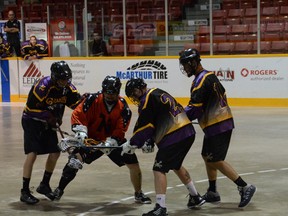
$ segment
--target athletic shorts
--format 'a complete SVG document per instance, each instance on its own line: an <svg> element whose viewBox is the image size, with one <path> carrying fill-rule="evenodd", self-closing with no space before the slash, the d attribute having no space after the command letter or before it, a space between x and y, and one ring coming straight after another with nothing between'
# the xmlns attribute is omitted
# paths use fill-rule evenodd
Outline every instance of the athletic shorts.
<svg viewBox="0 0 288 216"><path fill-rule="evenodd" d="M192 136L187 138L186 139L176 143L164 148L158 150L153 167L153 171L158 171L164 173L168 173L170 169L171 170L178 170L181 168L183 161L190 149L194 141L195 137L195 135Z"/></svg>
<svg viewBox="0 0 288 216"><path fill-rule="evenodd" d="M45 154L60 152L60 151L57 145L58 143L58 139L56 131L54 131L43 122L31 119L26 118L22 118L22 125L24 132L24 150L25 154L27 154L31 152L34 152L38 154L38 155Z"/></svg>
<svg viewBox="0 0 288 216"><path fill-rule="evenodd" d="M116 149L112 150L110 154L108 156L114 163L120 167L125 165L128 164L137 164L138 162L138 160L136 154L123 154L125 155L121 156L122 149L120 148L121 149ZM84 158L83 155L80 153L85 163L89 164L91 163L105 154L102 151L98 150L97 150L93 152L92 151L85 153L85 154Z"/></svg>
<svg viewBox="0 0 288 216"><path fill-rule="evenodd" d="M204 136L203 145L201 155L202 153L202 156L207 158L207 162L213 162L224 161L226 157L228 150L232 133L232 130L230 130L216 135L214 136L208 137Z"/></svg>

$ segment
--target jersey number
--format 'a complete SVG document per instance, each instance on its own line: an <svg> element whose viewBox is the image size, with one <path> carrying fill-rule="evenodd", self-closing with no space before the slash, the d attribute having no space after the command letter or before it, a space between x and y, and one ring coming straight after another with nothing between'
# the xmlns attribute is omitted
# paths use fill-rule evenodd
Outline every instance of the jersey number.
<svg viewBox="0 0 288 216"><path fill-rule="evenodd" d="M171 114L171 115L175 117L176 116L183 111L183 110L182 106L179 106L176 102L174 98L170 95L166 94L162 94L160 99L163 104L165 104L169 103L169 111Z"/></svg>

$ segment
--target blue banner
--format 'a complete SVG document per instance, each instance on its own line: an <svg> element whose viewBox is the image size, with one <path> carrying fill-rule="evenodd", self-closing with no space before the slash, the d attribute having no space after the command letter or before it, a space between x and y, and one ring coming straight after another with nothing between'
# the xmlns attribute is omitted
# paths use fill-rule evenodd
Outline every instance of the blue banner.
<svg viewBox="0 0 288 216"><path fill-rule="evenodd" d="M7 60L0 60L1 79L2 95L2 102L10 102L10 84L9 67L9 61Z"/></svg>

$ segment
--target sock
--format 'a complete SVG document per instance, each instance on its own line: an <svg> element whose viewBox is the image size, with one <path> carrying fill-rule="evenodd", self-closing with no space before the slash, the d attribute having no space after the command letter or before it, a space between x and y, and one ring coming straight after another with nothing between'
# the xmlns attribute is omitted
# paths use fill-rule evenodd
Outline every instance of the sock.
<svg viewBox="0 0 288 216"><path fill-rule="evenodd" d="M158 203L161 207L166 208L166 201L165 198L166 200L166 195L164 194L156 194L156 203Z"/></svg>
<svg viewBox="0 0 288 216"><path fill-rule="evenodd" d="M247 186L247 184L240 176L233 182L238 186L243 187Z"/></svg>
<svg viewBox="0 0 288 216"><path fill-rule="evenodd" d="M49 185L50 180L52 175L52 173L50 172L45 171L43 176L42 183L46 185Z"/></svg>
<svg viewBox="0 0 288 216"><path fill-rule="evenodd" d="M23 188L21 188L25 191L31 191L29 190L30 178L27 178L23 177Z"/></svg>
<svg viewBox="0 0 288 216"><path fill-rule="evenodd" d="M189 182L189 183L185 185L188 190L190 195L194 196L198 195L198 193L192 181Z"/></svg>
<svg viewBox="0 0 288 216"><path fill-rule="evenodd" d="M212 180L211 182L209 179L209 186L208 191L216 192L216 180Z"/></svg>

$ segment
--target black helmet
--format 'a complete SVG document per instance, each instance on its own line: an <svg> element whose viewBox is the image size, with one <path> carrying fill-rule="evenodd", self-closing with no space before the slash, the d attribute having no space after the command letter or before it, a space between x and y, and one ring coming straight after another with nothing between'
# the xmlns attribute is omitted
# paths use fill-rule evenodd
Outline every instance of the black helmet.
<svg viewBox="0 0 288 216"><path fill-rule="evenodd" d="M196 74L196 72L197 68L201 61L199 51L193 48L191 48L180 52L179 55L179 63L180 71L185 75L189 77L190 77ZM189 65L188 69L184 67L187 63Z"/></svg>
<svg viewBox="0 0 288 216"><path fill-rule="evenodd" d="M125 92L127 96L131 100L132 95L133 97L133 92L135 88L139 89L143 89L142 88L147 86L147 85L144 80L145 79L139 78L132 78L126 83Z"/></svg>
<svg viewBox="0 0 288 216"><path fill-rule="evenodd" d="M65 61L60 61L58 62L54 62L51 66L50 71L51 69L51 78L55 83L58 80L69 80L67 81L71 82L72 76L72 72L68 65Z"/></svg>
<svg viewBox="0 0 288 216"><path fill-rule="evenodd" d="M103 80L102 85L102 92L104 92L110 94L115 94L115 93L119 94L120 92L120 91L122 84L119 78L114 76L105 76L107 77Z"/></svg>
<svg viewBox="0 0 288 216"><path fill-rule="evenodd" d="M180 64L184 64L187 63L192 60L196 60L197 64L198 63L201 61L199 51L193 48L188 48L190 49L187 49L179 53L180 59L179 57Z"/></svg>

